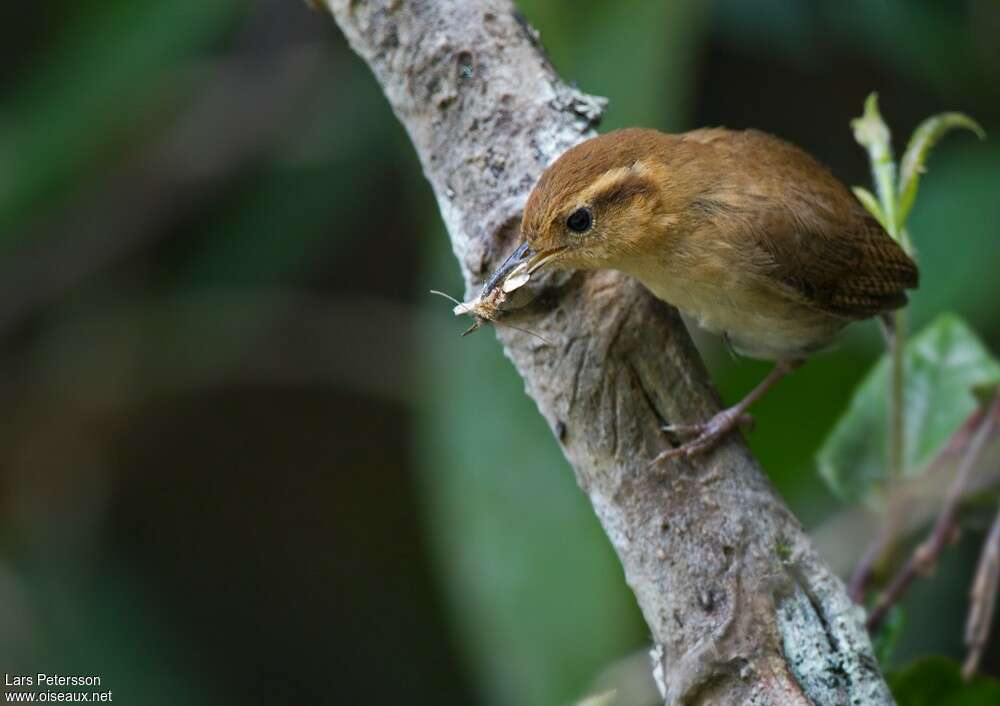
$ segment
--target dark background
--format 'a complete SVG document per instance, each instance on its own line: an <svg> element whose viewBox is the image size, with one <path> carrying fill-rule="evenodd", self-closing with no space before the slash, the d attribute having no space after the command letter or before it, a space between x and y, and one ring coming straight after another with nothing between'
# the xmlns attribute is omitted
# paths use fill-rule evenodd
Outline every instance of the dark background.
<svg viewBox="0 0 1000 706"><path fill-rule="evenodd" d="M565 461L489 331L464 339L447 303L426 294L431 287L461 296L461 283L434 201L406 138L365 66L351 54L331 18L294 0L81 0L0 4L0 592L0 671L94 673L126 704L571 704L648 639L617 564ZM991 139L951 136L933 153L911 224L923 275L910 318L915 329L939 311L954 310L971 322L992 350L1000 350L1000 197L1000 4L991 0L618 2L528 0L520 3L565 79L612 100L602 130L637 124L678 131L708 124L766 129L809 149L849 184L868 184L867 160L848 129L869 91L877 90L898 151L921 118L943 110L963 110L982 122ZM876 326L867 322L791 378L759 406L751 445L803 523L815 528L843 509L817 476L812 455L881 349ZM967 586L982 534L972 531L905 603L906 626L894 664L925 654L960 655ZM765 373L766 365L732 359L711 339L697 338L724 398L733 401ZM995 648L986 669L999 669Z"/></svg>

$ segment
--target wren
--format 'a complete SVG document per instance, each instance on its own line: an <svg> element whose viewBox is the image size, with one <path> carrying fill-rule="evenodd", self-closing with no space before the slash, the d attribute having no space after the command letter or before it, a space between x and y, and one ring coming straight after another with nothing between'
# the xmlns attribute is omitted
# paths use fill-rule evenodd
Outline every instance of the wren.
<svg viewBox="0 0 1000 706"><path fill-rule="evenodd" d="M594 137L568 150L544 171L528 198L521 224L522 242L490 278L482 296L503 285L505 278L550 268L615 269L636 278L657 297L679 309L706 330L722 335L735 351L749 357L777 361L773 371L741 401L704 422L666 427L689 440L655 459L705 452L743 421L751 404L809 355L828 346L846 324L886 313L907 304L906 290L919 284L916 264L832 173L807 153L787 142L757 130L700 129L674 136L650 129L630 128Z"/></svg>

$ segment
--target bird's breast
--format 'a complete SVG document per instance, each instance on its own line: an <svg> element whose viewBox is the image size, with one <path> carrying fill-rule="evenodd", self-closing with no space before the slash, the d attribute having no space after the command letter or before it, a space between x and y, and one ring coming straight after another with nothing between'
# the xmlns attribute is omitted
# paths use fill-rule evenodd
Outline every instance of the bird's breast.
<svg viewBox="0 0 1000 706"><path fill-rule="evenodd" d="M737 352L748 357L769 360L785 360L800 359L829 345L836 334L848 322L844 319L818 310L794 299L778 285L748 275L737 268L721 266L707 269L697 268L697 278L679 268L658 268L631 272L657 297L674 306L704 329L726 337Z"/></svg>

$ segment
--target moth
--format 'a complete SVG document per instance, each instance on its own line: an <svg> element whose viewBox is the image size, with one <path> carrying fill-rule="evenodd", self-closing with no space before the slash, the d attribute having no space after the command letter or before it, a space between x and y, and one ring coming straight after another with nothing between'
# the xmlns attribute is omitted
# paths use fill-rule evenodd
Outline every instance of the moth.
<svg viewBox="0 0 1000 706"><path fill-rule="evenodd" d="M431 293L447 298L457 304L453 309L454 316L470 315L474 317L474 322L462 335L467 335L479 329L488 321L497 325L500 312L511 299L511 295L530 281L531 276L526 263L506 273L497 272L486 284L478 297L466 302L461 302L442 292L431 289ZM538 335L529 331L524 331L533 335ZM523 331L516 327L510 327Z"/></svg>

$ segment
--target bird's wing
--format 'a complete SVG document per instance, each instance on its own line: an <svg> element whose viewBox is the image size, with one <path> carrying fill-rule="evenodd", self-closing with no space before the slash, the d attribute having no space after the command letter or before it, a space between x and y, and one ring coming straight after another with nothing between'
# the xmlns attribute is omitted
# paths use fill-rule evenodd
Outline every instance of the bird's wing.
<svg viewBox="0 0 1000 706"><path fill-rule="evenodd" d="M770 276L804 302L823 311L851 318L866 318L904 306L907 301L905 290L918 286L918 270L914 263L872 217L860 216L850 224L826 224L837 229L808 230L787 223L776 223L766 237L754 238L755 246L765 252Z"/></svg>
<svg viewBox="0 0 1000 706"><path fill-rule="evenodd" d="M729 168L720 191L714 195L726 205L724 220L744 232L741 241L752 243L752 260L787 295L820 310L850 318L865 318L903 306L908 301L904 290L918 286L917 266L840 181L810 155L786 141L755 130L739 131L708 129L694 136L721 165L740 165L740 169Z"/></svg>

